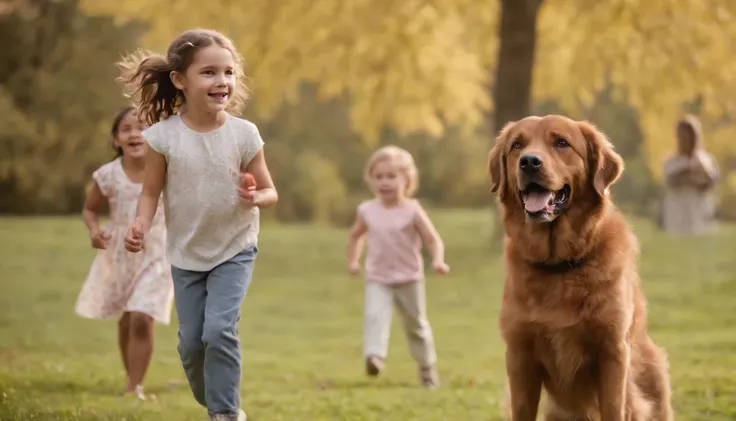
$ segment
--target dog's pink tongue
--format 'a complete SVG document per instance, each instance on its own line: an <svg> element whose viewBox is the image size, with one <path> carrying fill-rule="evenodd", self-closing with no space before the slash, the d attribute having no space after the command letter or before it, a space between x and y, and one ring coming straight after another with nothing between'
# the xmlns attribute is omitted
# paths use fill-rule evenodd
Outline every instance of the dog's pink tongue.
<svg viewBox="0 0 736 421"><path fill-rule="evenodd" d="M553 194L552 192L530 192L526 197L524 202L525 208L527 212L538 212L542 210L547 206L551 199Z"/></svg>

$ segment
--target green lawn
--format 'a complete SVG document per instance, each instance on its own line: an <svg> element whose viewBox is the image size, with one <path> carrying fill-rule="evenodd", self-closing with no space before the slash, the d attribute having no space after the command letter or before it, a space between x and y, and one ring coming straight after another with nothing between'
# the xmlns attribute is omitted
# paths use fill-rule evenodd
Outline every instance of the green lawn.
<svg viewBox="0 0 736 421"><path fill-rule="evenodd" d="M379 380L364 377L361 353L362 280L347 276L343 265L346 231L308 226L279 226L264 224L254 280L245 302L241 333L244 351L243 402L251 421L371 420L394 421L422 420L483 421L499 419L498 403L504 386L503 349L497 330L497 314L504 270L501 259L487 251L492 219L481 211L430 211L446 242L452 273L447 278L428 277L429 316L436 335L443 387L431 393L418 387L415 370L396 319L387 371ZM115 322L88 321L74 316L74 302L93 255L79 218L24 219L0 219L0 420L206 420L205 412L196 405L187 388L176 351L176 325L157 327L157 347L147 381L147 389L157 395L156 401L140 402L117 396L125 381L115 342ZM642 245L642 277L650 304L650 327L654 339L669 350L677 420L736 420L736 227L722 227L717 236L697 239L674 239L663 236L647 223L635 222Z"/></svg>

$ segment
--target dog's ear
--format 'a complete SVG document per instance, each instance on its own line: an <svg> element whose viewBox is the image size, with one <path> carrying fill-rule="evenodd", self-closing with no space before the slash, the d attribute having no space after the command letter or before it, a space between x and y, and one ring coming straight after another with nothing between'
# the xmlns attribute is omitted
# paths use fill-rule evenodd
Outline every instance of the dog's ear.
<svg viewBox="0 0 736 421"><path fill-rule="evenodd" d="M497 192L501 184L506 184L506 176L505 159L503 151L507 136L511 129L515 124L515 122L508 122L501 130L496 138L495 146L490 150L488 162L488 169L492 185L491 193Z"/></svg>
<svg viewBox="0 0 736 421"><path fill-rule="evenodd" d="M492 148L489 154L488 165L488 169L492 186L491 191L493 194L497 191L500 185L502 176L502 172L504 172L502 162L502 153L503 145L497 141L496 143Z"/></svg>
<svg viewBox="0 0 736 421"><path fill-rule="evenodd" d="M605 135L594 126L587 122L579 122L578 125L588 145L589 175L593 187L600 197L604 197L609 186L616 182L624 170L624 162L620 155L615 151L613 145Z"/></svg>

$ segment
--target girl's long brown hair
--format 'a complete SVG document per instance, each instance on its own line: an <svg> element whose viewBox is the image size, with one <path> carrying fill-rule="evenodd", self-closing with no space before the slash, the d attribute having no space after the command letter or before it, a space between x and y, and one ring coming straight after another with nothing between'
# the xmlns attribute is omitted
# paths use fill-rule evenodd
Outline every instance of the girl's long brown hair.
<svg viewBox="0 0 736 421"><path fill-rule="evenodd" d="M171 72L184 73L191 64L197 51L214 44L230 51L235 61L237 81L228 109L237 111L243 106L248 97L248 90L243 80L242 59L231 40L217 31L204 29L192 29L181 33L170 45L165 56L143 50L139 50L125 57L117 64L122 72L118 80L124 84L124 93L132 98L138 109L138 114L145 123L152 125L177 113L185 101L183 93L175 87L171 79Z"/></svg>

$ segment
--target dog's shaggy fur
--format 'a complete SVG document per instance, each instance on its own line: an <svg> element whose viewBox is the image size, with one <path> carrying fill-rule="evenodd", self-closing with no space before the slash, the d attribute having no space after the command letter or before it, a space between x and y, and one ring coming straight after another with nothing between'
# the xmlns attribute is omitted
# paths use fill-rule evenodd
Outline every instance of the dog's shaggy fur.
<svg viewBox="0 0 736 421"><path fill-rule="evenodd" d="M624 163L605 136L589 123L575 121L562 116L551 115L543 117L530 117L505 125L489 155L489 170L494 192L498 193L504 229L507 269L499 321L500 330L506 345L506 365L508 380L508 414L513 421L532 421L536 418L543 388L548 402L543 411L545 421L669 421L673 419L667 357L647 334L647 311L637 272L638 243L630 227L611 201L608 189L622 174Z"/></svg>

